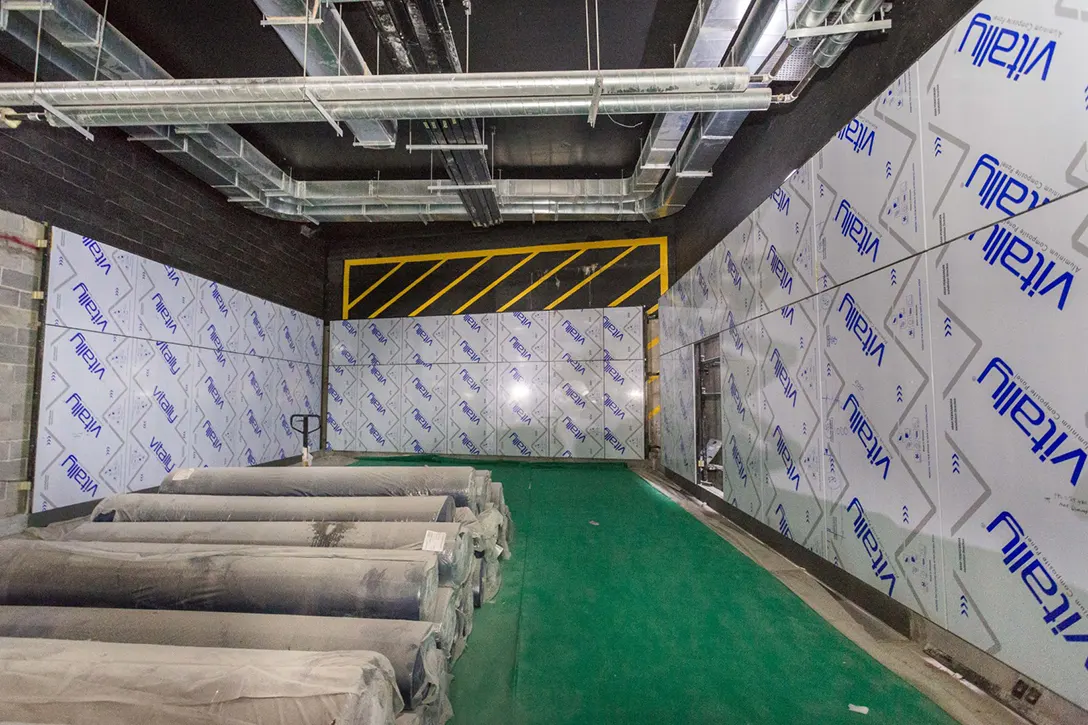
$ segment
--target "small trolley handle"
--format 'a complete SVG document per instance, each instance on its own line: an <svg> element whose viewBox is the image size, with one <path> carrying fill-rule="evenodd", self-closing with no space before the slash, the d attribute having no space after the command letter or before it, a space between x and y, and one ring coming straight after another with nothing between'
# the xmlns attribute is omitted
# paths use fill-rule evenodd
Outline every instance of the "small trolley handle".
<svg viewBox="0 0 1088 725"><path fill-rule="evenodd" d="M302 434L304 447L309 448L309 435L313 432L317 432L317 426L311 429L310 424L310 418L320 422L320 416L313 414L293 414L290 419L290 424L293 430ZM302 428L296 427L296 420L302 420Z"/></svg>

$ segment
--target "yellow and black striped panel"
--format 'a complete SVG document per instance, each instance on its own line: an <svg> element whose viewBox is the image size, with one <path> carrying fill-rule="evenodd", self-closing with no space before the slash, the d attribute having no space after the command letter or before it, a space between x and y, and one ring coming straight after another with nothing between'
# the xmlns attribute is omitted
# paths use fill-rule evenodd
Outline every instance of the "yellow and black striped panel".
<svg viewBox="0 0 1088 725"><path fill-rule="evenodd" d="M344 260L342 319L393 317L617 306L653 306L668 287L668 253L666 237L585 242Z"/></svg>

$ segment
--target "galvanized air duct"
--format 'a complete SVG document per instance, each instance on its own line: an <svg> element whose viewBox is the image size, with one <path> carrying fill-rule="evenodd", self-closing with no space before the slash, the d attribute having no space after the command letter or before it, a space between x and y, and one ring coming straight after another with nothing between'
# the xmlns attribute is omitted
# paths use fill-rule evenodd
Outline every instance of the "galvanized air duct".
<svg viewBox="0 0 1088 725"><path fill-rule="evenodd" d="M731 110L719 109L719 112L702 115L692 127L677 154L673 167L655 193L653 206L656 210L655 217L665 216L683 208L699 186L703 178L710 175L715 162L749 114L743 109ZM757 71L765 58L754 58L759 43L779 8L779 0L754 0L743 25L736 35L727 56L728 60L739 65L751 65L753 71Z"/></svg>
<svg viewBox="0 0 1088 725"><path fill-rule="evenodd" d="M824 38L816 47L813 52L813 63L817 66L823 68L830 67L841 55L857 35L857 32L832 35ZM836 20L836 24L848 24L864 22L870 19L880 7L883 0L853 0L844 7Z"/></svg>
<svg viewBox="0 0 1088 725"><path fill-rule="evenodd" d="M423 74L392 76L367 76L313 79L306 78L176 79L19 83L0 83L0 101L12 105L33 105L36 95L59 107L84 105L103 106L200 104L204 106L238 104L269 104L306 102L307 91L323 104L355 102L387 103L436 101L465 102L584 96L591 99L599 77L603 100L611 96L713 94L747 91L751 77L746 67L702 69L646 69L603 71L527 72L463 74Z"/></svg>
<svg viewBox="0 0 1088 725"><path fill-rule="evenodd" d="M286 103L145 105L57 106L75 122L87 127L160 125L325 122L324 114L307 101ZM480 117L584 116L591 111L593 100L588 97L549 97L538 98L392 101L388 102L351 101L324 104L324 110L336 119L381 119L393 116L403 119L429 119L437 116ZM751 111L768 109L773 97L769 88L754 88L741 93L655 94L602 97L598 103L599 112L618 115L670 112L691 112L736 110ZM6 103L7 94L0 88L0 103ZM51 115L48 120L56 125L66 125ZM40 95L51 103L48 91L42 91Z"/></svg>
<svg viewBox="0 0 1088 725"><path fill-rule="evenodd" d="M678 52L675 64L677 68L716 68L720 65L750 0L711 0L707 4L699 3L684 40ZM631 177L631 189L644 194L650 194L656 189L670 167L674 156L693 118L693 114L663 114L655 117L643 144L637 167Z"/></svg>
<svg viewBox="0 0 1088 725"><path fill-rule="evenodd" d="M313 22L299 23L277 23L273 25L276 33L295 57L307 76L370 76L370 71L338 11L333 5L323 3L317 6L317 15L313 17L307 0L253 0L267 18L296 18L311 17ZM393 148L396 144L396 125L395 121L351 121L346 124L360 146L371 148Z"/></svg>

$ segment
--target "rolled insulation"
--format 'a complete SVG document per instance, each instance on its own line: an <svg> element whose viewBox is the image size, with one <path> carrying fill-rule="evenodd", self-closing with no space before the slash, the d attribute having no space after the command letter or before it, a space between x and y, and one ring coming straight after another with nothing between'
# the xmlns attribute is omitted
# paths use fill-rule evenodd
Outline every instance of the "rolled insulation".
<svg viewBox="0 0 1088 725"><path fill-rule="evenodd" d="M468 579L473 565L473 541L470 533L459 524L430 522L201 522L115 522L85 523L68 533L64 540L94 541L182 543L195 544L243 544L277 546L300 546L354 549L421 550L428 533L441 540L442 550L437 552L440 584L460 585Z"/></svg>
<svg viewBox="0 0 1088 725"><path fill-rule="evenodd" d="M473 602L475 608L481 607L484 601L484 580L486 572L486 561L482 555L476 558L478 565L476 569L472 580Z"/></svg>
<svg viewBox="0 0 1088 725"><path fill-rule="evenodd" d="M182 494L267 496L420 496L449 495L455 499L456 505L469 507L478 510L487 502L487 488L482 477L471 467L386 466L364 467L293 467L271 468L264 467L196 468L179 469L163 479L159 488L159 493Z"/></svg>
<svg viewBox="0 0 1088 725"><path fill-rule="evenodd" d="M0 606L0 637L36 638L241 649L310 651L363 650L378 652L388 658L392 666L400 693L407 707L416 708L435 702L442 696L446 665L445 655L436 648L434 625L430 622L223 612L115 609L85 607L52 607Z"/></svg>
<svg viewBox="0 0 1088 725"><path fill-rule="evenodd" d="M121 494L102 500L91 514L91 521L386 521L449 522L453 520L454 502L449 496L373 497L214 496L207 495Z"/></svg>
<svg viewBox="0 0 1088 725"><path fill-rule="evenodd" d="M459 635L457 609L459 598L452 587L439 587L437 591L433 621L436 626L436 635L438 647L445 652L448 658L452 656L453 650Z"/></svg>
<svg viewBox="0 0 1088 725"><path fill-rule="evenodd" d="M391 725L403 706L389 660L376 652L354 651L316 652L229 649L37 639L0 638L0 720L40 723L77 723L84 725L192 725L197 723L243 725Z"/></svg>
<svg viewBox="0 0 1088 725"><path fill-rule="evenodd" d="M354 559L343 557L314 557L314 549L302 549L312 555L253 555L253 546L245 553L212 552L168 553L92 549L90 543L8 539L0 542L0 604L76 606L253 612L326 616L346 616L425 621L434 619L437 590L437 565L434 559L407 561ZM100 544L100 546L136 547L140 544Z"/></svg>

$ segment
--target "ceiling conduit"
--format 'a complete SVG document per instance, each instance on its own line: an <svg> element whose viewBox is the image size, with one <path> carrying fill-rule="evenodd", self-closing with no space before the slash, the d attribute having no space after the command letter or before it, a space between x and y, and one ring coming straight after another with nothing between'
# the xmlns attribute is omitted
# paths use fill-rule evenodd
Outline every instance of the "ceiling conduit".
<svg viewBox="0 0 1088 725"><path fill-rule="evenodd" d="M249 209L276 218L312 221L397 221L468 220L468 213L458 194L431 181L296 181L226 125L201 123L175 126L154 124L126 128L132 139L145 142ZM638 173L616 179L502 179L492 181L504 217L512 219L628 220L658 218L681 208L748 113L703 114L686 138L675 161L662 183L649 193L634 186ZM169 79L165 72L81 0L52 0L43 11L41 46L43 57L75 79L94 78L100 23L102 29L100 79ZM38 9L21 8L18 2L0 16L0 26L33 50L37 36ZM733 43L734 48L745 47L738 41L745 36L758 39L761 13L752 10ZM641 85L614 89L636 94L658 89L645 74L671 71L638 71ZM561 83L546 93L567 94L585 79L556 78L557 74L540 74ZM798 16L798 26L806 11L827 4L827 0L812 0ZM538 87L532 91L538 102L556 103ZM673 99L662 99L662 111L677 110ZM829 7L822 17L813 12L813 25L820 24L831 11ZM485 74L458 77L470 85ZM340 82L324 76L307 83ZM766 89L752 88L746 93L753 94L768 95ZM711 125L707 118L726 117ZM705 87L683 90L704 93ZM0 11L11 2L0 0ZM538 82L522 77L529 85Z"/></svg>
<svg viewBox="0 0 1088 725"><path fill-rule="evenodd" d="M311 13L306 0L253 0L303 69L305 76L362 76L372 74L336 8L327 4L318 4L316 17ZM369 148L394 148L396 144L396 125L395 121L350 121L346 125L355 137L357 145ZM269 18L305 19L305 23L291 22L277 22Z"/></svg>

